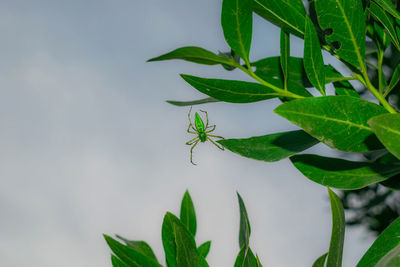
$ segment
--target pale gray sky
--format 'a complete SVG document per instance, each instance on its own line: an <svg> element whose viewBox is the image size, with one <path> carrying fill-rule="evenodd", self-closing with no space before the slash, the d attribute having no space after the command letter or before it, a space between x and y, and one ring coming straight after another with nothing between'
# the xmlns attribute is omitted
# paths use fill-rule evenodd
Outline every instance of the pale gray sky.
<svg viewBox="0 0 400 267"><path fill-rule="evenodd" d="M178 74L185 73L206 77L247 78L237 72L227 73L220 67L207 67L179 61L144 63L148 59L181 46L198 45L213 51L227 50L220 25L221 1L154 0L38 1L2 0L0 4L0 93L0 182L0 266L64 267L111 266L109 259L110 252L102 237L102 233L112 234L117 233L131 239L144 239L152 246L160 261L164 262L160 233L163 216L167 210L177 214L184 191L188 188L195 204L198 217L197 243L212 239L212 245L208 260L211 266L232 266L239 249L237 242L239 221L236 191L240 191L247 207L252 228L251 246L259 255L264 266L285 267L308 266L328 249L331 227L330 209L326 189L302 177L288 160L275 163L256 162L228 152L222 152L209 144L198 145L194 154L198 167L189 163L189 147L183 144L192 137L186 133L188 108L179 108L164 103L166 99L189 100L204 97L183 81ZM272 112L280 102L274 100L246 105L220 103L201 106L209 112L210 120L217 125L216 133L227 138L249 137L296 128ZM252 57L256 59L279 54L279 29L257 18L255 22ZM344 266L354 266L373 239L362 229L346 231ZM293 39L292 46L295 55L302 56L302 43Z"/></svg>

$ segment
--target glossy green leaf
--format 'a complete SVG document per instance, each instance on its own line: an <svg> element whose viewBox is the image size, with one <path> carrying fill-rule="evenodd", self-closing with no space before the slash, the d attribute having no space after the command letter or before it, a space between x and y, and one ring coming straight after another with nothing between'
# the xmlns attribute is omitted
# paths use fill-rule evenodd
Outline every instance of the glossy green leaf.
<svg viewBox="0 0 400 267"><path fill-rule="evenodd" d="M392 0L374 0L374 1L390 14L394 17L398 19L400 19L400 15L398 11L396 9L391 1Z"/></svg>
<svg viewBox="0 0 400 267"><path fill-rule="evenodd" d="M252 63L252 66L256 67L255 73L262 78L268 81L273 79L282 81L281 83L283 84L283 73L280 66L280 57L268 57L270 58L265 58ZM305 87L314 87L308 79L306 75L302 58L293 57L289 57L288 74L288 85L296 84ZM325 65L324 68L325 76L326 74L325 81L327 83L334 82L345 78L330 65Z"/></svg>
<svg viewBox="0 0 400 267"><path fill-rule="evenodd" d="M400 114L384 114L373 118L369 120L369 124L371 125L372 129L379 139L390 152L398 158L400 159Z"/></svg>
<svg viewBox="0 0 400 267"><path fill-rule="evenodd" d="M191 101L177 101L167 100L166 102L173 105L178 106L191 106L203 104L210 103L220 102L220 101L215 99L211 97L208 97L203 99Z"/></svg>
<svg viewBox="0 0 400 267"><path fill-rule="evenodd" d="M208 242L205 242L199 246L197 250L198 254L204 258L206 258L209 252L211 244L211 241L206 241Z"/></svg>
<svg viewBox="0 0 400 267"><path fill-rule="evenodd" d="M230 47L245 61L248 66L249 64L249 53L251 44L252 34L252 0L223 0L222 7L221 22L225 38Z"/></svg>
<svg viewBox="0 0 400 267"><path fill-rule="evenodd" d="M305 22L305 17L306 13L302 0L253 0L253 8L255 13L272 23L280 27L285 31L292 34L302 38L304 34Z"/></svg>
<svg viewBox="0 0 400 267"><path fill-rule="evenodd" d="M152 249L146 242L142 241L134 241L126 239L118 235L116 235L117 238L123 241L126 245L143 254L150 258L156 262L158 262L158 261Z"/></svg>
<svg viewBox="0 0 400 267"><path fill-rule="evenodd" d="M399 267L400 265L400 245L397 246L390 251L377 263L375 267Z"/></svg>
<svg viewBox="0 0 400 267"><path fill-rule="evenodd" d="M399 40L398 39L394 26L394 22L393 18L388 16L378 5L371 1L369 9L370 12L376 20L380 22L382 26L383 26L390 37L393 43L398 50L400 50Z"/></svg>
<svg viewBox="0 0 400 267"><path fill-rule="evenodd" d="M193 203L189 193L187 189L182 200L181 204L180 215L180 219L183 224L185 224L193 236L195 236L197 228L197 224L195 211Z"/></svg>
<svg viewBox="0 0 400 267"><path fill-rule="evenodd" d="M362 162L350 161L341 159L325 157L314 155L302 154L304 155L297 155L290 158L295 167L305 176L316 183L338 189L349 190L359 189L385 180L395 175L400 173L400 165L392 164L383 164L367 162Z"/></svg>
<svg viewBox="0 0 400 267"><path fill-rule="evenodd" d="M368 101L358 98L347 96L323 96L325 97L304 98L285 103L279 106L275 110L276 113L302 128L309 134L330 147L349 152L364 152L369 150L381 148L381 144L377 140L367 122L370 118L387 112L383 107Z"/></svg>
<svg viewBox="0 0 400 267"><path fill-rule="evenodd" d="M239 240L239 247L247 249L249 245L249 240L251 232L250 224L245 206L243 201L239 193L237 193L239 203L240 213L240 221Z"/></svg>
<svg viewBox="0 0 400 267"><path fill-rule="evenodd" d="M200 64L210 65L223 64L230 64L233 62L226 57L222 57L215 54L205 49L199 47L190 46L186 47L179 48L170 52L154 58L148 60L148 62L159 61L170 60L175 59L179 59Z"/></svg>
<svg viewBox="0 0 400 267"><path fill-rule="evenodd" d="M280 59L281 66L284 80L284 88L287 90L289 70L288 72L290 53L290 37L289 33L288 33L283 30L281 30L280 43L280 50L281 54Z"/></svg>
<svg viewBox="0 0 400 267"><path fill-rule="evenodd" d="M111 259L112 265L114 267L130 267L122 261L120 259L113 255L111 255Z"/></svg>
<svg viewBox="0 0 400 267"><path fill-rule="evenodd" d="M235 261L234 267L259 267L260 265L250 248L248 248L242 247Z"/></svg>
<svg viewBox="0 0 400 267"><path fill-rule="evenodd" d="M363 256L357 265L357 267L375 267L378 262L388 253L393 249L400 245L400 218L398 218L388 226L378 237L368 250Z"/></svg>
<svg viewBox="0 0 400 267"><path fill-rule="evenodd" d="M306 16L305 30L304 41L304 65L307 76L313 85L322 95L326 95L325 90L325 78L324 65L319 38L313 23L310 18Z"/></svg>
<svg viewBox="0 0 400 267"><path fill-rule="evenodd" d="M331 44L335 43L338 48L335 51L341 58L361 70L365 69L364 57L365 53L365 17L362 5L362 1L344 0L319 0L314 2L318 16L319 24L324 31L330 30L333 32L329 35L325 35L325 40Z"/></svg>
<svg viewBox="0 0 400 267"><path fill-rule="evenodd" d="M243 139L226 139L218 141L218 142L227 149L242 156L253 159L269 162L278 161L296 154L305 150L320 142L308 134L301 130L295 131L285 132Z"/></svg>
<svg viewBox="0 0 400 267"><path fill-rule="evenodd" d="M327 266L332 267L342 267L342 260L344 240L345 230L345 216L343 206L340 199L333 191L328 188L329 197L331 205L332 221L332 230L331 237L330 246L327 258Z"/></svg>
<svg viewBox="0 0 400 267"><path fill-rule="evenodd" d="M176 246L174 232L174 219L178 220L174 215L168 212L167 212L165 216L164 217L162 227L162 241L164 249L167 265L169 267L177 267L176 254Z"/></svg>
<svg viewBox="0 0 400 267"><path fill-rule="evenodd" d="M207 263L203 257L199 255L194 239L190 232L187 230L186 226L178 221L174 220L173 228L175 237L176 247L176 259L178 267L182 266L189 267L208 267Z"/></svg>
<svg viewBox="0 0 400 267"><path fill-rule="evenodd" d="M333 83L335 89L335 93L338 95L350 96L360 98L360 96L358 93L350 83L351 82L345 81L338 81Z"/></svg>
<svg viewBox="0 0 400 267"><path fill-rule="evenodd" d="M161 265L154 261L150 258L143 254L127 246L122 244L110 237L106 235L104 235L104 237L108 245L114 254L130 267L139 267L143 266L150 267L160 267Z"/></svg>
<svg viewBox="0 0 400 267"><path fill-rule="evenodd" d="M248 103L260 101L270 99L279 96L275 91L261 84L248 82L231 80L209 79L186 75L181 74L182 78L192 86L201 92L215 99L226 102L237 103Z"/></svg>
<svg viewBox="0 0 400 267"><path fill-rule="evenodd" d="M328 253L326 253L324 254L317 259L313 264L312 267L324 267L325 265L326 258Z"/></svg>

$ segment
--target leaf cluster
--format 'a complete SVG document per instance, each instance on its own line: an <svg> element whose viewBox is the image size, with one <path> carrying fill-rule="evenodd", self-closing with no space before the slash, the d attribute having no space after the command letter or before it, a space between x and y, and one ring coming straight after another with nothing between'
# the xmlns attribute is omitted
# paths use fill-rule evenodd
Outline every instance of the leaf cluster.
<svg viewBox="0 0 400 267"><path fill-rule="evenodd" d="M179 218L173 214L169 212L165 214L162 226L162 241L164 249L166 266L171 267L209 267L206 258L211 248L211 241L207 241L197 246L195 238L197 227L197 221L194 206L190 195L187 190L182 199ZM113 254L111 256L111 262L114 267L158 267L162 266L159 262L150 246L145 241L132 241L117 235L116 236L121 242L107 235L103 235ZM235 267L262 267L258 256L254 254L250 247L249 241L251 232L249 220L245 206L241 196L237 193L239 203L240 215L239 248L240 249L235 261Z"/></svg>

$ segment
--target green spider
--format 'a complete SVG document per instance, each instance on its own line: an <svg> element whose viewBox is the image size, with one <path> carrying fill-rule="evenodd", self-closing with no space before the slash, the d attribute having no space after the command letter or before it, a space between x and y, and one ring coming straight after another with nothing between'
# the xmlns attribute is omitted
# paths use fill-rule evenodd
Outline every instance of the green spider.
<svg viewBox="0 0 400 267"><path fill-rule="evenodd" d="M206 111L200 110L200 111L205 113L206 115L206 125L204 128L204 124L200 116L196 111L195 116L195 128L193 125L191 121L190 115L191 113L192 107L191 107L188 114L189 124L187 131L187 132L192 134L196 134L197 136L186 143L186 145L194 145L191 147L190 154L190 160L193 165L197 165L192 161L192 153L195 146L201 141L201 142L205 142L208 140L211 142L220 149L223 150L225 148L218 144L209 137L212 137L217 138L224 139L223 137L209 134L210 133L214 131L216 127L216 125L210 126L208 126L209 122L208 118L208 114ZM194 132L189 130L194 130Z"/></svg>

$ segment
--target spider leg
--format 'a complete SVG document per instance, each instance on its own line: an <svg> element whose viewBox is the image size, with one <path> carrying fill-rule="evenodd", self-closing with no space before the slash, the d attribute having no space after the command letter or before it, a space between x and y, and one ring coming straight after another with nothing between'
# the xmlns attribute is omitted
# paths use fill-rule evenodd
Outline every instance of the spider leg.
<svg viewBox="0 0 400 267"><path fill-rule="evenodd" d="M198 136L194 138L185 143L187 145L191 145L197 141L199 141L199 137Z"/></svg>
<svg viewBox="0 0 400 267"><path fill-rule="evenodd" d="M224 147L218 144L210 138L208 136L207 139L213 143L216 147L222 150L224 150Z"/></svg>
<svg viewBox="0 0 400 267"><path fill-rule="evenodd" d="M214 126L209 126L209 129L212 129L207 131L207 127L205 133L209 133L214 131L216 129L216 125L212 125Z"/></svg>
<svg viewBox="0 0 400 267"><path fill-rule="evenodd" d="M198 133L195 128L194 128L192 124L189 124L187 131L188 133L197 134L198 134ZM195 132L190 131L190 130L191 126L192 128Z"/></svg>
<svg viewBox="0 0 400 267"><path fill-rule="evenodd" d="M190 115L191 113L192 107L191 105L188 115L189 124L188 131L188 133L191 126L192 128L196 133L197 131L194 127L191 121Z"/></svg>
<svg viewBox="0 0 400 267"><path fill-rule="evenodd" d="M225 138L221 136L211 135L206 135L209 136L217 138L224 139L225 139Z"/></svg>
<svg viewBox="0 0 400 267"><path fill-rule="evenodd" d="M194 165L198 165L194 163L192 159L193 150L196 145L197 145L200 140L197 140L191 148L190 153L190 162Z"/></svg>
<svg viewBox="0 0 400 267"><path fill-rule="evenodd" d="M208 127L209 122L208 117L208 113L206 111L200 110L200 111L205 113L206 115L206 125L205 129L209 128Z"/></svg>

